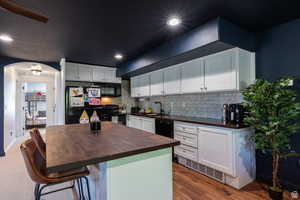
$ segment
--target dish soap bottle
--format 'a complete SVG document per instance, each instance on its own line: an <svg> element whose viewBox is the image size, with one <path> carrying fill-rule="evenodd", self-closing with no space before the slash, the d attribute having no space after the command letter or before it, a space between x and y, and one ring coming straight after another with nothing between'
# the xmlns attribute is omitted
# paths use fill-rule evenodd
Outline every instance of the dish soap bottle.
<svg viewBox="0 0 300 200"><path fill-rule="evenodd" d="M95 110L93 113L93 114L90 119L90 128L92 132L98 133L99 130L101 130L101 123L99 118Z"/></svg>

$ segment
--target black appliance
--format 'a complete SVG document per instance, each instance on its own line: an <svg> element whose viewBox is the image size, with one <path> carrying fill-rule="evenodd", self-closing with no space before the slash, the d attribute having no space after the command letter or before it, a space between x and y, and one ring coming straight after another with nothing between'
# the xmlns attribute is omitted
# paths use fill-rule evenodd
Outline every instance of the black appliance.
<svg viewBox="0 0 300 200"><path fill-rule="evenodd" d="M131 107L131 114L138 114L140 110L141 109L137 106L135 107Z"/></svg>
<svg viewBox="0 0 300 200"><path fill-rule="evenodd" d="M164 137L174 138L174 121L169 119L160 118L156 118L155 121L155 132L157 135L166 136ZM178 162L176 156L175 158L174 150L174 146L172 149L172 159L174 162Z"/></svg>
<svg viewBox="0 0 300 200"><path fill-rule="evenodd" d="M117 97L121 96L121 84L113 83L103 83L100 85L101 89L101 96L104 97Z"/></svg>
<svg viewBox="0 0 300 200"><path fill-rule="evenodd" d="M244 113L244 109L242 105L240 104L224 104L223 107L223 119L226 123L230 123L238 125L241 125L243 123Z"/></svg>
<svg viewBox="0 0 300 200"><path fill-rule="evenodd" d="M102 121L112 121L112 116L117 116L119 113L119 107L120 106L111 104L109 105L105 105L98 108L98 110L101 122Z"/></svg>
<svg viewBox="0 0 300 200"><path fill-rule="evenodd" d="M171 138L174 138L174 121L169 119L157 118L155 120L155 133L158 135L160 135Z"/></svg>
<svg viewBox="0 0 300 200"><path fill-rule="evenodd" d="M100 105L101 99L101 94L94 95L96 96L94 97L89 97L89 91L94 90L99 92L100 94L102 88L98 87L94 87L68 86L66 87L65 96L65 120L66 124L74 124L79 123L79 121L80 117L84 110L85 110L90 118L95 110L101 121L110 121L112 120L112 116L119 112L119 106L117 105ZM78 94L74 94L72 93L76 93L76 89ZM94 101L89 101L92 99Z"/></svg>

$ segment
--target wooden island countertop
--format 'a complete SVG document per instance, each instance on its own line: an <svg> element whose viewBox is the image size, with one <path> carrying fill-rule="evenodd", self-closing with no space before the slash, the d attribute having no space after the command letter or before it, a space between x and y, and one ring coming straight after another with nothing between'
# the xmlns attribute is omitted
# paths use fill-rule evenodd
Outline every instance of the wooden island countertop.
<svg viewBox="0 0 300 200"><path fill-rule="evenodd" d="M78 124L55 126L50 126L46 128L46 155L47 159L46 166L49 173L79 168L85 166L134 155L171 147L181 144L180 142L175 140L157 135L151 133L110 122L102 122L102 131L98 134L92 134L88 124L84 125Z"/></svg>

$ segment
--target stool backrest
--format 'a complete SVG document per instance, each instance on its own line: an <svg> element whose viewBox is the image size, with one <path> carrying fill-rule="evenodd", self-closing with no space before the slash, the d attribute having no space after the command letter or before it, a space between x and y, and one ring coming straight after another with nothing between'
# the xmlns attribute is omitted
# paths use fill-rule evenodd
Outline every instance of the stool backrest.
<svg viewBox="0 0 300 200"><path fill-rule="evenodd" d="M47 183L47 178L45 175L46 164L45 160L42 156L40 152L38 150L35 144L32 139L27 140L21 144L20 149L22 153L25 163L26 168L29 175L32 180L37 183L42 184Z"/></svg>
<svg viewBox="0 0 300 200"><path fill-rule="evenodd" d="M32 139L36 146L39 151L44 159L46 160L46 145L38 129L34 128L36 129L32 129L30 132L31 139Z"/></svg>

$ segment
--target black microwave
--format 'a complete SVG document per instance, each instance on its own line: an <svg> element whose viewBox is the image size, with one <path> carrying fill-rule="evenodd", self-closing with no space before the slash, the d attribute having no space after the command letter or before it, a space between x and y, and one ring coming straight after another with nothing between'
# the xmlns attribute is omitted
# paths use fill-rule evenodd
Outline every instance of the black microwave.
<svg viewBox="0 0 300 200"><path fill-rule="evenodd" d="M121 96L121 84L115 83L104 83L106 84L101 84L101 97L117 97Z"/></svg>

